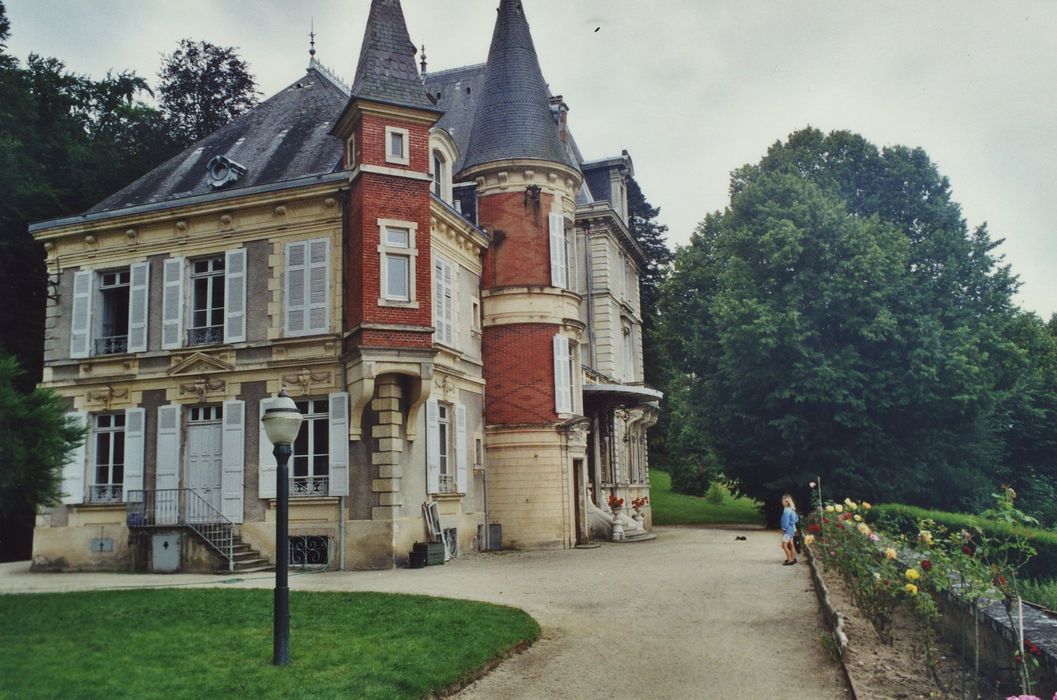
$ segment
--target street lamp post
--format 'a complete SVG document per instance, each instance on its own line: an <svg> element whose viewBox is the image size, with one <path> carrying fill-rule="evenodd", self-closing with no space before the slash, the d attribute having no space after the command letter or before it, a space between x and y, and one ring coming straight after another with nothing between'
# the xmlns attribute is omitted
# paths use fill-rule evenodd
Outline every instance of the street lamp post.
<svg viewBox="0 0 1057 700"><path fill-rule="evenodd" d="M277 462L277 492L278 506L276 524L276 576L274 594L273 623L273 666L284 666L289 664L289 600L288 577L289 540L288 535L288 513L289 491L288 461L292 451L292 443L296 438L302 421L302 417L295 404L283 388L265 411L262 420L267 437L274 445L273 453Z"/></svg>

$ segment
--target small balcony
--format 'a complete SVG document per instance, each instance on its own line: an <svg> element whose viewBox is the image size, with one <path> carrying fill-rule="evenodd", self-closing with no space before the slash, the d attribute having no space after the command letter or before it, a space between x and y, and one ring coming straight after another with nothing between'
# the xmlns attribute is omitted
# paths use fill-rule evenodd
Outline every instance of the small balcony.
<svg viewBox="0 0 1057 700"><path fill-rule="evenodd" d="M123 502L123 484L94 484L89 486L88 495L88 503L119 503Z"/></svg>
<svg viewBox="0 0 1057 700"><path fill-rule="evenodd" d="M120 335L114 336L98 338L94 339L95 349L95 354L100 355L119 354L128 352L128 335Z"/></svg>
<svg viewBox="0 0 1057 700"><path fill-rule="evenodd" d="M439 475L439 493L446 494L452 494L456 493L456 488L455 475L451 474L442 474Z"/></svg>
<svg viewBox="0 0 1057 700"><path fill-rule="evenodd" d="M223 342L223 325L215 325L188 329L187 334L187 345L192 346L218 344Z"/></svg>

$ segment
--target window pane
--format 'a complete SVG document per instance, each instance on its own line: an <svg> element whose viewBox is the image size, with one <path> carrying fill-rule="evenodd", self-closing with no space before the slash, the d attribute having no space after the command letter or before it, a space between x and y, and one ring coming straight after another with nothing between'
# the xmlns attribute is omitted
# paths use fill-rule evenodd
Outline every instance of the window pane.
<svg viewBox="0 0 1057 700"><path fill-rule="evenodd" d="M404 153L404 139L403 134L397 133L390 133L390 153L394 156L403 157Z"/></svg>
<svg viewBox="0 0 1057 700"><path fill-rule="evenodd" d="M302 421L297 438L295 440L293 447L293 454L296 456L306 456L308 453L308 436L307 421Z"/></svg>
<svg viewBox="0 0 1057 700"><path fill-rule="evenodd" d="M124 432L113 433L113 462L115 465L124 463Z"/></svg>
<svg viewBox="0 0 1057 700"><path fill-rule="evenodd" d="M110 433L102 433L97 436L96 447L96 464L109 464L111 451L110 448Z"/></svg>
<svg viewBox="0 0 1057 700"><path fill-rule="evenodd" d="M329 431L328 421L325 419L312 420L313 440L313 447L315 455L327 455L328 451Z"/></svg>
<svg viewBox="0 0 1057 700"><path fill-rule="evenodd" d="M314 476L327 476L329 472L328 456L324 455L319 455L314 458Z"/></svg>
<svg viewBox="0 0 1057 700"><path fill-rule="evenodd" d="M410 233L409 229L389 227L386 227L386 244L392 246L409 247L410 237Z"/></svg>
<svg viewBox="0 0 1057 700"><path fill-rule="evenodd" d="M387 267L387 285L386 296L395 298L404 299L409 298L408 291L409 265L409 261L407 257L390 255L386 257Z"/></svg>
<svg viewBox="0 0 1057 700"><path fill-rule="evenodd" d="M293 476L298 477L308 476L308 465L309 461L307 456L297 456L295 455L292 460L293 464Z"/></svg>

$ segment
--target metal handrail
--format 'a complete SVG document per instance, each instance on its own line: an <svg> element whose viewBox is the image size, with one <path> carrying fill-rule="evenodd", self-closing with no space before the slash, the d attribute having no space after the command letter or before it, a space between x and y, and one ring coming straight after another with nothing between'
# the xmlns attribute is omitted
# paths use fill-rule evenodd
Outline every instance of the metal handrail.
<svg viewBox="0 0 1057 700"><path fill-rule="evenodd" d="M234 524L194 489L157 489L153 490L132 490L127 493L126 520L129 527L149 527L184 526L194 531L209 545L229 560L229 571L234 571Z"/></svg>

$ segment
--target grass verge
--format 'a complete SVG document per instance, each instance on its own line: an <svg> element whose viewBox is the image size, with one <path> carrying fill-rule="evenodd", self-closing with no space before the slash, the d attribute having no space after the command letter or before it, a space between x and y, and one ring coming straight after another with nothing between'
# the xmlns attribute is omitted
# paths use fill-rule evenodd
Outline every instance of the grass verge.
<svg viewBox="0 0 1057 700"><path fill-rule="evenodd" d="M285 698L351 697L362 698L418 698L461 681L492 659L539 635L539 626L525 611L469 601L392 594L291 592L291 667L272 667L272 590L153 589L50 594L0 595L0 698L221 698L230 697Z"/></svg>
<svg viewBox="0 0 1057 700"><path fill-rule="evenodd" d="M668 473L655 469L650 469L650 498L654 525L734 524L763 525L764 521L757 502L751 499L742 497L736 498L727 491L723 502L718 504L710 502L706 499L673 492L671 488L671 479Z"/></svg>
<svg viewBox="0 0 1057 700"><path fill-rule="evenodd" d="M1028 580L1019 582L1023 599L1035 603L1057 613L1057 578L1037 581Z"/></svg>

